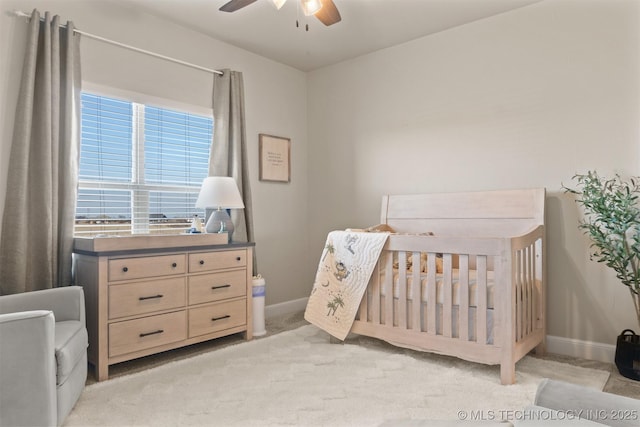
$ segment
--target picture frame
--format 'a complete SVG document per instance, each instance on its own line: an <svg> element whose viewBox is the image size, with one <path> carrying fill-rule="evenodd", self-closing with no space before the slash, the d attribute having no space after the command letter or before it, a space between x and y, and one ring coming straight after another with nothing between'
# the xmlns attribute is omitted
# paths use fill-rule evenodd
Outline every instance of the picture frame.
<svg viewBox="0 0 640 427"><path fill-rule="evenodd" d="M259 181L283 182L290 183L291 175L291 163L290 148L291 142L289 138L280 137L266 134L259 134Z"/></svg>

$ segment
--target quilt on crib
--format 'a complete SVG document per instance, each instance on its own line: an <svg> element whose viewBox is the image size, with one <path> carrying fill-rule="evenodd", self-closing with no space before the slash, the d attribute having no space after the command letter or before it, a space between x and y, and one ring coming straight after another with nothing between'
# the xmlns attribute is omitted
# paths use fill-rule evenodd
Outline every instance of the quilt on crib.
<svg viewBox="0 0 640 427"><path fill-rule="evenodd" d="M389 232L376 232L332 231L328 235L318 268L311 294L308 301L304 316L306 320L337 338L341 340L345 339L350 330L369 280L388 236Z"/></svg>

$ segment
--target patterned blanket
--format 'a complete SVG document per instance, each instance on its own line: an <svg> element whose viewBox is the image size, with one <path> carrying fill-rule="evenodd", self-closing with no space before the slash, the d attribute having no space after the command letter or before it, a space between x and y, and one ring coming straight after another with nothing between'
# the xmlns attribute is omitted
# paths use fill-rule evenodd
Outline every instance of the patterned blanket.
<svg viewBox="0 0 640 427"><path fill-rule="evenodd" d="M332 231L328 235L318 268L312 291L305 312L305 319L320 328L339 339L344 340L350 331L366 287L389 233L374 233L343 231Z"/></svg>

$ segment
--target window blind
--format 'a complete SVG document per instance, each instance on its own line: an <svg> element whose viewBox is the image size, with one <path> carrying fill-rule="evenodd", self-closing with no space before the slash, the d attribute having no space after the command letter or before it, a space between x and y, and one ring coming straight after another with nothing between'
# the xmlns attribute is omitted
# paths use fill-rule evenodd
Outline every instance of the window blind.
<svg viewBox="0 0 640 427"><path fill-rule="evenodd" d="M75 235L121 235L147 233L167 234L184 232L189 227L194 213L203 218L204 213L194 207L200 185L208 173L208 159L213 129L213 118L125 101L87 93L82 93L82 136L80 148L79 189L76 213Z"/></svg>

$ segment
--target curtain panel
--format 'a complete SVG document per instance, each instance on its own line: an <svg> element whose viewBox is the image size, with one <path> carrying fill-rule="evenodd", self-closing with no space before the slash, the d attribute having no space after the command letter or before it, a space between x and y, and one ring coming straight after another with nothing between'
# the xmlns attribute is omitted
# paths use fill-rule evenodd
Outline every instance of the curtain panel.
<svg viewBox="0 0 640 427"><path fill-rule="evenodd" d="M80 35L75 33L72 21L61 27L58 17L46 12L42 20L39 11L34 10L31 16L12 142L0 246L0 294L9 294L68 285L72 283L72 258L79 147L81 75L80 70Z"/></svg>
<svg viewBox="0 0 640 427"><path fill-rule="evenodd" d="M243 76L241 72L224 69L222 75L214 74L213 93L213 110L214 126L212 146L210 151L209 176L226 176L233 177L237 184L245 206L245 209L232 209L231 218L235 228L234 239L241 242L254 241L254 233L252 217L253 213L251 197L246 141ZM253 269L255 274L257 270L256 256L254 251Z"/></svg>

